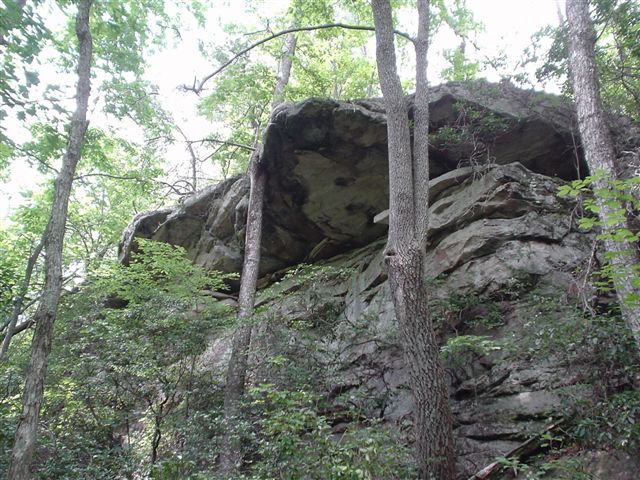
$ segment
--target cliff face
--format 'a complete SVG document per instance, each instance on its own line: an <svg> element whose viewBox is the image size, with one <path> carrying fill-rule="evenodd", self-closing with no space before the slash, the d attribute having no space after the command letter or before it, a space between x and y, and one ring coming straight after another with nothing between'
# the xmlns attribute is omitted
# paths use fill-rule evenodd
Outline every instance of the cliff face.
<svg viewBox="0 0 640 480"><path fill-rule="evenodd" d="M569 219L571 205L556 198L557 182L515 163L486 169L460 169L431 181L436 193L443 182L450 185L435 195L431 209L431 238L426 281L432 285L432 310L443 341L456 337L472 343L453 348L446 358L452 405L455 414L461 478L466 478L544 428L546 420L563 415L565 397L574 401L590 397L589 382L574 359L568 365L559 357L537 355L536 338L555 326L549 320L558 316L580 322L570 307L581 293L581 279L571 274L585 266L591 257L592 237L573 228ZM256 337L257 350L287 356L293 364L309 362L309 369L322 372L316 381L338 406L355 405L370 418L383 418L404 428L411 424L411 398L397 336L392 303L383 265L384 239L332 259L315 268L286 278L262 295L260 303L268 307L273 323ZM261 372L262 380L277 378L275 372ZM264 364L257 357L254 365Z"/></svg>
<svg viewBox="0 0 640 480"><path fill-rule="evenodd" d="M544 428L550 418L561 418L570 406L593 396L596 378L602 373L593 358L604 353L589 343L581 309L593 305L594 293L586 279L596 259L593 234L578 230L572 220L575 203L555 195L560 182L586 174L571 131L572 113L555 97L520 91L508 86L479 83L469 86L454 84L433 88L431 110L432 132L429 244L427 250L427 279L432 297L432 309L443 345L455 422L460 478L466 478ZM280 107L264 139L269 178L263 249L264 284L280 280L261 292L259 302L267 319L256 327L252 357L252 380L294 386L299 382L315 385L337 409L355 406L365 418L379 418L409 432L412 408L382 256L386 234L385 215L388 199L385 118L379 101L339 102L328 100L310 100ZM208 268L240 272L249 182L243 176L210 187L175 208L137 216L123 238L120 257L126 262L138 236L184 246L195 262ZM225 338L214 340L205 360L212 369L224 364L228 348ZM605 387L619 388L629 381L611 365ZM287 358L285 370L263 360L275 356ZM308 263L285 276L276 272L302 262ZM351 420L335 421L336 433Z"/></svg>

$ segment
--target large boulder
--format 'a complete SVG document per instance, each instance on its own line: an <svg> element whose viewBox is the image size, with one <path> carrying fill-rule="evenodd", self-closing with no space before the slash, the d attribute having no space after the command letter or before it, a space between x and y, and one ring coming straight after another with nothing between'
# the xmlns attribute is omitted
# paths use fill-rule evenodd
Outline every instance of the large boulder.
<svg viewBox="0 0 640 480"><path fill-rule="evenodd" d="M368 244L386 232L385 224L373 219L388 206L388 170L386 144L386 119L381 100L377 99L350 102L311 98L305 102L284 104L278 108L265 135L263 160L269 175L265 212L262 259L262 273L272 272L302 261L313 261ZM506 84L470 83L452 83L431 89L431 170L433 179L465 166L502 165L517 162L531 170L548 176L571 179L585 173L585 169L574 146L572 127L572 111L555 96L519 90ZM248 182L245 177L238 177L205 189L173 208L144 214L136 218L123 237L120 252L121 259L126 262L138 236L184 246L193 260L206 268L240 272L243 254Z"/></svg>

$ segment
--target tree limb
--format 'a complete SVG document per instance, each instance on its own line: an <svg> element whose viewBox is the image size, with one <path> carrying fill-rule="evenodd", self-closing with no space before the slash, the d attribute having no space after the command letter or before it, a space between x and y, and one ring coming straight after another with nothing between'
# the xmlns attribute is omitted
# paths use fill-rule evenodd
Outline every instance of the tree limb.
<svg viewBox="0 0 640 480"><path fill-rule="evenodd" d="M375 27L360 25L352 25L341 23L333 23L329 24L291 28L275 33L258 41L253 43L236 54L230 59L224 63L212 73L206 76L198 82L195 78L192 86L185 85L181 86L184 91L192 91L199 95L202 91L206 82L221 72L240 58L255 48L274 39L291 33L307 31L314 31L326 29L339 28L350 30L369 31L375 31ZM406 33L394 29L395 34L413 42L413 37Z"/></svg>
<svg viewBox="0 0 640 480"><path fill-rule="evenodd" d="M19 292L14 302L12 313L8 323L7 329L0 352L0 360L4 359L8 351L12 337L21 330L17 330L17 324L20 314L24 311L23 306L24 300L31 283L31 277L37 261L42 251L44 244L44 238L42 238L33 250L28 260L24 278Z"/></svg>
<svg viewBox="0 0 640 480"><path fill-rule="evenodd" d="M189 141L187 143L206 143L204 142L217 143L223 145L234 146L251 152L255 149L248 145L238 143L229 141L221 140L213 138L205 138L197 140Z"/></svg>

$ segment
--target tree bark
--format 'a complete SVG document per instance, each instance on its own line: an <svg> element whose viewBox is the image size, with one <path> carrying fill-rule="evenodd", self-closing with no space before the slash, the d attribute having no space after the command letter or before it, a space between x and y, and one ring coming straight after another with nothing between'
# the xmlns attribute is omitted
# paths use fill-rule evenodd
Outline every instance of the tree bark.
<svg viewBox="0 0 640 480"><path fill-rule="evenodd" d="M271 105L272 112L278 105L284 101L285 97L285 91L288 84L292 68L293 56L294 58L297 41L297 36L293 33L289 33L285 38L280 61L277 83L276 84ZM290 27L295 29L295 24Z"/></svg>
<svg viewBox="0 0 640 480"><path fill-rule="evenodd" d="M252 333L252 325L246 320L253 316L257 283L259 274L263 218L263 209L267 178L265 166L261 164L262 150L261 145L257 144L254 149L249 166L249 175L251 183L247 217L244 261L238 303L238 319L240 323L233 336L231 354L226 379L224 402L224 414L227 431L227 440L221 452L220 465L222 472L229 474L237 470L242 464L241 440L233 431L231 425L240 412L240 402L244 394L249 351ZM283 100L286 87L289 81L296 44L295 34L290 33L285 40L279 67L279 74L272 101L271 114Z"/></svg>
<svg viewBox="0 0 640 480"><path fill-rule="evenodd" d="M37 261L43 248L44 244L43 240L41 239L31 254L29 258L25 272L25 275L19 292L15 299L12 311L0 352L0 360L4 360L5 356L7 355L10 344L13 337L16 332L16 325L21 313L23 312L23 307L24 299L31 283L31 278Z"/></svg>
<svg viewBox="0 0 640 480"><path fill-rule="evenodd" d="M586 161L591 173L604 172L606 178L597 180L593 184L596 190L609 188L609 180L614 180L616 155L613 140L601 100L595 56L596 34L589 15L588 0L567 0L566 12L569 29L568 37L570 78L573 86L579 129ZM634 284L633 280L637 275L638 262L637 245L631 243L605 240L605 248L611 255L610 262L615 273L614 284L623 317L634 337L638 351L640 351L640 304L637 300L640 296L640 288ZM604 230L611 232L629 228L627 222L611 222L613 208L607 204L606 200L596 196L596 200Z"/></svg>
<svg viewBox="0 0 640 480"><path fill-rule="evenodd" d="M408 112L397 72L391 10L388 0L372 0L372 6L376 30L376 58L387 117L390 195L389 237L385 252L385 259L396 316L400 331L404 356L409 372L410 387L414 398L414 425L416 458L418 466L418 478L422 480L453 480L455 471L455 460L452 429L452 418L444 374L439 355L439 347L429 312L428 293L424 283L424 265L428 219L428 97L426 72L428 43L428 1L420 0L418 4L420 32L414 41L417 57L417 72L414 139L415 156L412 156Z"/></svg>
<svg viewBox="0 0 640 480"><path fill-rule="evenodd" d="M418 0L417 6L419 15L418 32L414 44L416 59L416 87L414 103L414 118L413 181L414 203L416 223L416 233L418 241L422 248L426 248L427 238L429 202L429 145L428 141L429 127L429 96L427 76L427 57L429 45L428 37L430 25L429 0Z"/></svg>
<svg viewBox="0 0 640 480"><path fill-rule="evenodd" d="M91 0L80 0L76 20L76 33L79 43L78 70L78 81L76 89L76 109L73 115L69 140L61 169L55 183L55 190L51 213L44 235L45 263L45 283L39 306L34 316L36 327L32 343L31 353L26 373L22 413L18 423L8 474L9 480L26 480L30 477L29 470L34 451L48 359L51 350L54 324L58 308L62 285L62 252L69 199L75 170L80 157L88 124L87 120L88 102L90 91L90 73L92 57L92 39L89 27L89 19Z"/></svg>
<svg viewBox="0 0 640 480"><path fill-rule="evenodd" d="M245 254L238 303L238 315L239 325L233 335L231 355L229 362L226 378L224 401L224 414L226 426L228 432L225 446L222 450L220 460L221 471L228 474L236 471L242 464L241 440L233 430L232 425L240 412L240 400L244 394L249 350L253 326L247 320L254 314L254 302L257 282L259 273L262 230L262 216L267 175L260 163L260 149L257 145L250 161L249 172L251 183L247 219L245 247Z"/></svg>

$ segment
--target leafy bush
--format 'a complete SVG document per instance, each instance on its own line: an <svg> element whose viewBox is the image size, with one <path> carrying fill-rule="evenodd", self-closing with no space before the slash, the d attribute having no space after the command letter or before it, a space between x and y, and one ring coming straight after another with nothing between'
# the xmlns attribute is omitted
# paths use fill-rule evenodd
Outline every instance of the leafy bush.
<svg viewBox="0 0 640 480"><path fill-rule="evenodd" d="M633 390L629 390L620 393L609 399L599 402L594 405L585 405L581 417L570 430L569 433L574 440L585 446L600 448L610 448L626 450L631 453L637 453L640 448L640 392Z"/></svg>
<svg viewBox="0 0 640 480"><path fill-rule="evenodd" d="M256 446L255 459L246 478L254 480L278 479L307 479L366 480L375 478L394 479L411 478L415 476L412 466L410 450L401 444L384 425L377 423L347 429L344 433L333 434L328 417L319 413L323 404L319 396L303 391L278 390L273 385L265 384L254 388L250 393L249 407L259 424L254 439Z"/></svg>
<svg viewBox="0 0 640 480"><path fill-rule="evenodd" d="M627 226L627 217L630 212L640 210L640 196L638 190L640 183L640 176L621 180L612 178L603 171L600 170L582 180L576 180L566 185L559 187L559 195L579 198L587 214L577 219L581 228L586 229L598 228L600 232L597 238L604 241L635 244L640 238L640 232L630 230ZM624 278L630 281L634 287L640 287L640 266L634 262L614 262L616 256L631 256L634 252L616 252L606 251L605 256L606 264L598 273L605 280L596 282L597 286L602 290L610 289L611 282L615 283L617 279ZM640 303L640 298L634 294L630 294L623 301L632 304ZM606 205L607 218L601 218L603 205ZM595 184L601 185L594 189Z"/></svg>
<svg viewBox="0 0 640 480"><path fill-rule="evenodd" d="M502 350L502 343L485 336L467 335L462 335L449 338L443 347L441 347L441 353L446 357L452 358L467 353L473 353L479 356L483 356L487 355L493 351Z"/></svg>
<svg viewBox="0 0 640 480"><path fill-rule="evenodd" d="M183 249L164 244L141 240L139 250L128 267L117 264L104 264L76 293L65 295L57 325L57 338L49 372L34 474L37 478L100 479L146 475L150 465L185 453L194 469L213 463L213 457L195 453L207 441L218 433L212 426L213 406L221 403L218 383L211 373L199 371L197 360L207 346L207 334L227 328L230 312L205 291L224 288L226 276L215 272L207 272L191 263ZM6 460L20 400L19 389L9 379L12 370L3 366L0 375L11 393L1 401L0 410L9 424L0 424L1 466ZM105 299L115 297L124 302L122 308L105 308ZM180 427L184 424L197 427L192 434ZM15 351L27 352L21 344ZM200 394L209 400L204 406Z"/></svg>

